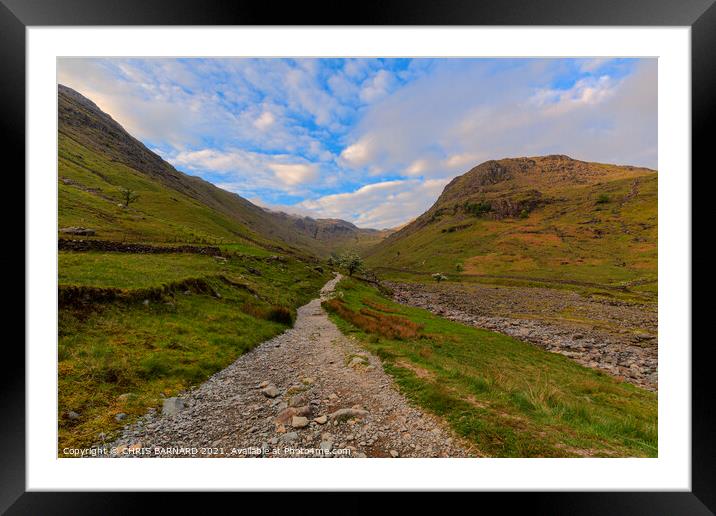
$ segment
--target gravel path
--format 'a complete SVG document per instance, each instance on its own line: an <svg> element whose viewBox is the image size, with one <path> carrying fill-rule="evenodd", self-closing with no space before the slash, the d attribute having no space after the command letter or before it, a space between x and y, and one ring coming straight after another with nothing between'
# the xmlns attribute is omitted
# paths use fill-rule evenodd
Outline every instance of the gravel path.
<svg viewBox="0 0 716 516"><path fill-rule="evenodd" d="M239 357L233 364L213 376L203 384L179 397L165 400L162 414L152 411L125 431L113 445L113 456L244 457L459 457L480 455L451 433L440 420L415 408L397 391L393 381L382 369L379 359L364 351L354 339L344 336L328 318L320 304L332 291L340 279L339 274L324 286L320 299L315 299L299 309L295 327Z"/></svg>

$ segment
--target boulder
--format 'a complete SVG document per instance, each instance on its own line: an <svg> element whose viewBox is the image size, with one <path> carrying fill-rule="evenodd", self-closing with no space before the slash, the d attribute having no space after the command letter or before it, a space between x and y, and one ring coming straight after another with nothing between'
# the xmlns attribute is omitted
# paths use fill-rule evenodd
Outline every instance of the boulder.
<svg viewBox="0 0 716 516"><path fill-rule="evenodd" d="M262 394L267 397L269 398L273 398L277 397L280 393L280 392L276 386L272 384L270 384L261 390Z"/></svg>
<svg viewBox="0 0 716 516"><path fill-rule="evenodd" d="M344 409L339 409L329 415L330 419L338 422L354 418L362 418L368 415L368 411L362 409L356 408L342 408Z"/></svg>
<svg viewBox="0 0 716 516"><path fill-rule="evenodd" d="M174 415L182 411L185 407L184 401L181 398L174 397L168 398L163 401L162 414L168 416Z"/></svg>
<svg viewBox="0 0 716 516"><path fill-rule="evenodd" d="M307 418L302 416L293 416L291 423L292 428L303 428L307 426L308 426L309 422Z"/></svg>

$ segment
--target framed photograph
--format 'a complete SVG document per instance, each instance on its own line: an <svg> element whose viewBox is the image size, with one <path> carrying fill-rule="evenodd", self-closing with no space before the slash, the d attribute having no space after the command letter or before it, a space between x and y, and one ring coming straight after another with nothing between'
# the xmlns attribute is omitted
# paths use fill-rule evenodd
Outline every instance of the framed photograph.
<svg viewBox="0 0 716 516"><path fill-rule="evenodd" d="M692 169L706 160L706 127L713 111L716 11L710 0L674 3L637 0L606 6L582 1L389 3L359 9L348 26L330 4L277 9L250 3L120 2L0 0L2 105L7 147L25 171L25 345L5 377L1 509L9 514L125 513L137 505L133 491L437 491L502 492L542 513L712 514L716 507L708 340L692 339Z"/></svg>

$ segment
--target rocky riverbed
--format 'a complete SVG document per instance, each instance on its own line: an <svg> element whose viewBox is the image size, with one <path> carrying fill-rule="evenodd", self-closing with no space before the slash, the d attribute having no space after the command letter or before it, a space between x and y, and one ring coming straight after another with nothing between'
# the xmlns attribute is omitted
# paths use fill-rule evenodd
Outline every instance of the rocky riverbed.
<svg viewBox="0 0 716 516"><path fill-rule="evenodd" d="M459 322L500 332L539 346L549 351L565 355L585 366L602 370L609 374L655 392L658 386L657 306L631 305L617 301L586 298L575 292L565 290L540 288L499 287L477 284L468 285L451 283L427 284L385 282L395 300L401 303L426 309L438 315Z"/></svg>
<svg viewBox="0 0 716 516"><path fill-rule="evenodd" d="M179 397L165 400L162 413L152 411L136 423L125 428L121 436L109 446L117 457L354 457L459 457L480 455L453 434L441 421L411 405L397 390L392 379L383 371L379 359L363 350L354 339L344 336L329 319L320 305L320 299L316 299L299 309L295 327L250 351L197 388ZM329 296L341 276L337 276L324 287L321 298Z"/></svg>

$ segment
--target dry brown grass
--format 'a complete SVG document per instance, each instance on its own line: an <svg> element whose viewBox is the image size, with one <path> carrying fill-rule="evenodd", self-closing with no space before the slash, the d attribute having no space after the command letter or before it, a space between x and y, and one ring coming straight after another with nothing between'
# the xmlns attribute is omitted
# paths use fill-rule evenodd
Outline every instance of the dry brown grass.
<svg viewBox="0 0 716 516"><path fill-rule="evenodd" d="M365 305L370 307L376 310L388 313L397 313L398 311L388 306L372 300L368 298L364 298L361 302Z"/></svg>
<svg viewBox="0 0 716 516"><path fill-rule="evenodd" d="M368 333L378 334L390 339L397 339L402 340L406 339L417 338L421 336L422 325L415 323L404 317L389 315L385 315L370 309L363 308L358 312L351 309L341 299L333 299L323 302L323 306L328 310L335 313L348 322Z"/></svg>
<svg viewBox="0 0 716 516"><path fill-rule="evenodd" d="M262 307L252 303L243 303L241 306L241 311L256 318L277 322L290 325L294 321L291 312L288 308L281 306Z"/></svg>

